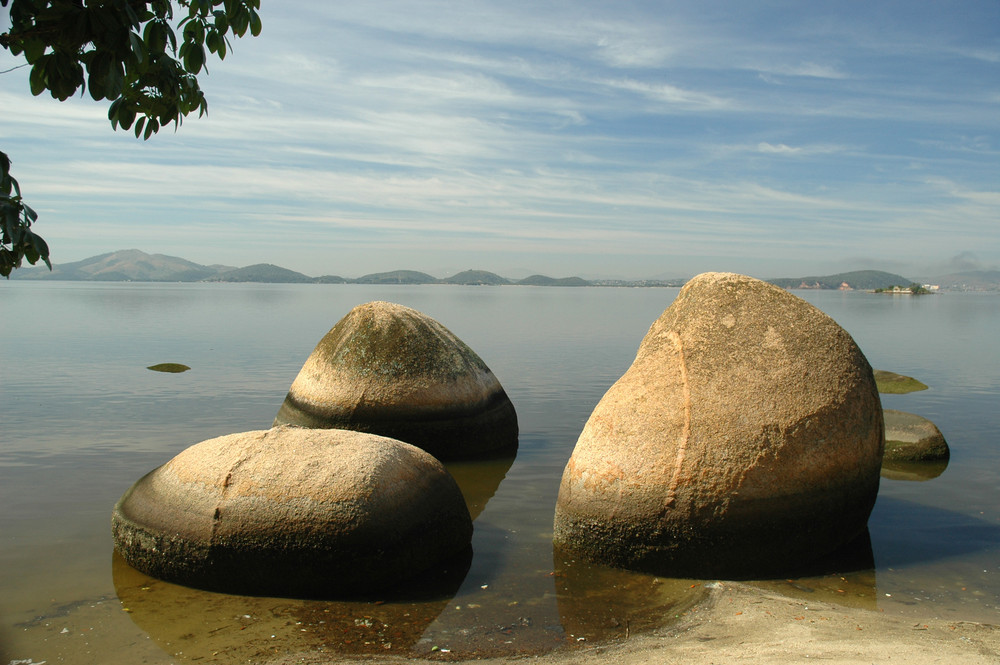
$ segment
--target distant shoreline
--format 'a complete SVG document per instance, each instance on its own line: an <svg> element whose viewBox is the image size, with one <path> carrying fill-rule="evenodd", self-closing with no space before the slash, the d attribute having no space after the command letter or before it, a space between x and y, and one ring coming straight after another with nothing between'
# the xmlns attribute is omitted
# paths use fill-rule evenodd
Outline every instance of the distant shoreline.
<svg viewBox="0 0 1000 665"><path fill-rule="evenodd" d="M423 272L411 270L398 270L368 274L357 278L348 278L336 275L313 277L272 264L256 264L240 268L223 265L201 265L179 257L148 253L132 249L117 251L66 264L55 264L50 272L46 267L22 267L11 273L11 279L17 281L60 281L166 283L222 282L227 283L307 283L332 284L423 285L600 287L641 288L678 288L683 286L691 277L632 279L585 279L577 276L558 277L536 274L520 279L508 278L486 270L467 270L445 278L438 278ZM833 290L871 292L903 284L920 284L918 280L909 279L900 275L878 270L860 270L829 275L788 278L772 278L763 280L789 290ZM944 290L1000 291L1000 271L974 271L934 279Z"/></svg>

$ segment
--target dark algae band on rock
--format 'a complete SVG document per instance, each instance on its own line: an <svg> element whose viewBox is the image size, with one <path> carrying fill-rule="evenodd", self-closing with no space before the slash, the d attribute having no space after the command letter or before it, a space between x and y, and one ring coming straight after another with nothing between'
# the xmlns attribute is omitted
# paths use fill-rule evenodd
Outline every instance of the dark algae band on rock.
<svg viewBox="0 0 1000 665"><path fill-rule="evenodd" d="M882 412L872 369L852 338L827 315L783 289L749 277L727 273L709 273L693 278L648 331L629 370L607 391L587 421L561 479L554 524L555 546L598 562L673 577L748 577L778 574L829 554L863 533L877 494L884 441Z"/></svg>
<svg viewBox="0 0 1000 665"><path fill-rule="evenodd" d="M510 455L517 447L518 426L514 408L498 380L482 359L443 325L416 310L388 302L372 302L355 307L324 336L301 368L274 420L274 425L289 424L312 428L342 428L373 433L409 442L444 460Z"/></svg>
<svg viewBox="0 0 1000 665"><path fill-rule="evenodd" d="M438 460L414 446L380 436L350 431L281 427L270 430L232 434L195 444L136 482L116 504L111 520L116 549L130 565L151 576L180 584L229 593L301 597L342 597L405 593L408 585L437 567L454 567L456 561L471 555L472 522L459 486Z"/></svg>

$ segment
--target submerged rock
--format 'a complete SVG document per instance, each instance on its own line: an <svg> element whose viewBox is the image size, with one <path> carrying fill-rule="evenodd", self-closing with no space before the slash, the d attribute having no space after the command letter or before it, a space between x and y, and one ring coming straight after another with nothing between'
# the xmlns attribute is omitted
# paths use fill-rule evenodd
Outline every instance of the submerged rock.
<svg viewBox="0 0 1000 665"><path fill-rule="evenodd" d="M463 459L508 454L516 449L518 431L515 409L495 376L479 356L440 323L413 309L386 302L372 302L353 308L317 345L293 383L274 421L275 425L290 424L313 428L340 428L374 433L411 443L444 460Z"/></svg>
<svg viewBox="0 0 1000 665"><path fill-rule="evenodd" d="M947 461L950 456L950 451L943 435L934 423L927 419L915 414L895 410L885 409L884 414L886 440L884 458L884 462L936 462Z"/></svg>
<svg viewBox="0 0 1000 665"><path fill-rule="evenodd" d="M178 363L160 363L146 368L153 371L168 373L182 373L191 369L189 366Z"/></svg>
<svg viewBox="0 0 1000 665"><path fill-rule="evenodd" d="M633 365L602 398L585 425L562 477L555 515L555 543L590 560L672 576L756 576L775 574L830 553L864 531L877 494L884 438L881 407L871 367L851 337L825 314L781 288L742 275L709 272L692 279L644 337Z"/></svg>
<svg viewBox="0 0 1000 665"><path fill-rule="evenodd" d="M911 392L926 390L929 387L915 378L884 370L874 370L875 379L880 393L891 394L905 394Z"/></svg>
<svg viewBox="0 0 1000 665"><path fill-rule="evenodd" d="M130 565L151 576L186 585L231 593L304 597L365 594L403 583L443 561L469 553L473 526L461 492L439 461L416 447L376 435L347 431L281 427L270 430L233 434L195 444L133 484L113 509L112 528L117 549Z"/></svg>

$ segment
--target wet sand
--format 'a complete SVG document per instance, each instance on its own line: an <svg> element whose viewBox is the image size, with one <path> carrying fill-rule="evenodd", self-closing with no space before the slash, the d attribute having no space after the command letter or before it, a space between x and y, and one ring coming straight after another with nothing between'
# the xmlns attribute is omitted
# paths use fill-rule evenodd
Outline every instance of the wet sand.
<svg viewBox="0 0 1000 665"><path fill-rule="evenodd" d="M908 665L929 665L935 663L961 663L965 665L995 665L1000 662L1000 616L996 624L927 617L906 617L877 611L791 598L742 584L722 583L711 588L702 602L691 608L679 622L673 620L669 626L609 643L595 644L580 642L543 655L493 658L484 661L496 665L519 664L529 662L550 665L601 663L612 665L665 664L707 665L735 663L782 664L817 662L840 664L904 663ZM369 656L351 658L310 653L298 653L268 661L267 665L327 665L363 662L393 663L414 662L402 657ZM459 661L449 653L433 653L426 661Z"/></svg>

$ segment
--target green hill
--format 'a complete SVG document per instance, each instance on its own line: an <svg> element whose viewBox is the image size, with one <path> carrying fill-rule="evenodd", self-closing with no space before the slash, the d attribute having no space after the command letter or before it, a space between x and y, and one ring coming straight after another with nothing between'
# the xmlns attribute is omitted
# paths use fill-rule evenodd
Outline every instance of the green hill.
<svg viewBox="0 0 1000 665"><path fill-rule="evenodd" d="M781 278L766 280L771 283L786 289L841 289L844 284L854 290L872 290L878 288L885 288L895 285L907 285L914 281L899 275L881 271L869 270L833 274L825 276L811 276L792 278Z"/></svg>
<svg viewBox="0 0 1000 665"><path fill-rule="evenodd" d="M590 286L591 283L579 277L554 278L543 275L533 275L516 282L517 285L546 286Z"/></svg>
<svg viewBox="0 0 1000 665"><path fill-rule="evenodd" d="M364 284L433 284L441 282L437 278L422 272L407 270L399 270L395 271L369 274L350 281L351 283Z"/></svg>
<svg viewBox="0 0 1000 665"><path fill-rule="evenodd" d="M51 272L45 267L24 268L14 271L10 277L17 279L40 279L70 281L180 281L189 282L198 281L218 274L220 270L231 270L231 267L215 266L211 267L203 266L181 258L158 254L151 255L136 249L115 251L78 261L63 264L55 263Z"/></svg>
<svg viewBox="0 0 1000 665"><path fill-rule="evenodd" d="M506 285L511 283L509 280L494 273L482 270L466 270L448 278L441 280L443 283L461 285Z"/></svg>
<svg viewBox="0 0 1000 665"><path fill-rule="evenodd" d="M270 264L256 264L228 271L204 280L215 282L256 282L279 283L308 283L314 280L303 274Z"/></svg>

